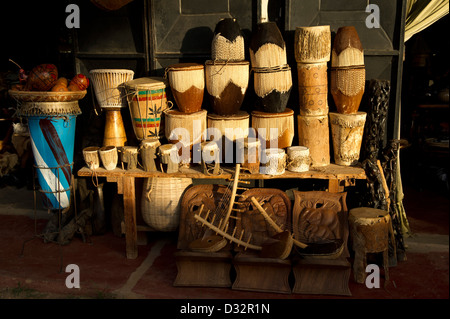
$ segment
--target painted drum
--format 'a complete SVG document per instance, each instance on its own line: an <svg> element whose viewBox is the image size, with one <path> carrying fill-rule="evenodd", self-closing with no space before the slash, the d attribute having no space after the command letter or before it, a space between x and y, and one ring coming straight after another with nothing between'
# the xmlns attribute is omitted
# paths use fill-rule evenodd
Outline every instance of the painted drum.
<svg viewBox="0 0 450 319"><path fill-rule="evenodd" d="M43 205L46 209L56 210L67 208L70 206L74 145L76 122L76 118L81 112L77 100L73 102L38 102L24 103L21 108L18 115L27 117L31 141L31 145L37 170L38 180L43 197Z"/></svg>
<svg viewBox="0 0 450 319"><path fill-rule="evenodd" d="M213 41L212 39L211 54L212 60L219 61L241 61L245 59L245 47L244 38L239 25L236 19L232 18L224 18L219 21L215 27Z"/></svg>
<svg viewBox="0 0 450 319"><path fill-rule="evenodd" d="M242 104L248 87L249 79L249 61L229 62L222 62L209 60L205 62L205 72L207 93L214 113L221 115L232 115L238 112Z"/></svg>
<svg viewBox="0 0 450 319"><path fill-rule="evenodd" d="M180 63L178 64L173 64L166 69L169 79L169 83L176 105L181 112L186 113L194 113L200 111L202 106L205 86L204 66L202 64L194 63Z"/></svg>
<svg viewBox="0 0 450 319"><path fill-rule="evenodd" d="M271 113L280 113L285 111L290 95L292 87L292 74L291 69L288 65L275 69L260 69L254 70L254 89L257 96L256 105L258 109Z"/></svg>
<svg viewBox="0 0 450 319"><path fill-rule="evenodd" d="M167 102L166 89L168 85L167 81L161 77L145 77L141 78L135 79L124 84L127 99L134 132L138 140L142 140L150 138L161 138L160 133L164 134L163 120L163 112L169 107Z"/></svg>
<svg viewBox="0 0 450 319"><path fill-rule="evenodd" d="M276 23L274 22L264 22L258 24L256 32L252 36L249 49L252 68L270 68L282 66L287 64L286 46L282 35Z"/></svg>

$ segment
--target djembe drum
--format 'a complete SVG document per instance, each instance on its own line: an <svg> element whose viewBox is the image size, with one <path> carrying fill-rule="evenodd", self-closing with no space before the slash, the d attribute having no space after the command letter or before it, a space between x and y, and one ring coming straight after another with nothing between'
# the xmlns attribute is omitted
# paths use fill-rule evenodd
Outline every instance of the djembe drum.
<svg viewBox="0 0 450 319"><path fill-rule="evenodd" d="M30 133L31 143L38 179L43 197L43 206L48 209L53 210L65 209L70 206L74 145L76 122L76 116L82 113L76 100L69 102L28 102L21 105L19 111L19 115L27 118Z"/></svg>
<svg viewBox="0 0 450 319"><path fill-rule="evenodd" d="M123 119L121 113L121 109L127 106L124 100L124 83L132 80L134 75L134 71L125 69L95 69L90 71L91 81L93 85L97 101L102 109L105 111L106 118L105 123L103 146L114 146L119 147L124 146L127 140Z"/></svg>
<svg viewBox="0 0 450 319"><path fill-rule="evenodd" d="M150 138L161 138L161 127L163 136L164 134L164 126L163 111L169 108L166 93L166 89L168 85L166 80L161 77L145 77L143 78L135 79L124 84L134 132L138 140L144 140Z"/></svg>

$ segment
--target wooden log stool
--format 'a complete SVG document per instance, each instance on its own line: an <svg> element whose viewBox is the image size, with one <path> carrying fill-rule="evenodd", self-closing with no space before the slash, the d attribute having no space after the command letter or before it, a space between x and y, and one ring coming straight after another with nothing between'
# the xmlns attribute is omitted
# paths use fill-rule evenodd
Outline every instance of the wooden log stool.
<svg viewBox="0 0 450 319"><path fill-rule="evenodd" d="M246 252L240 252L234 257L233 262L236 273L236 278L232 286L232 290L238 290L262 292L270 292L290 294L291 292L291 288L289 284L289 276L291 272L291 262L289 259L267 258L259 257L258 253Z"/></svg>
<svg viewBox="0 0 450 319"><path fill-rule="evenodd" d="M388 254L389 246L389 237L393 240L391 217L387 211L366 207L358 207L350 210L349 215L350 235L352 242L352 246L355 253L353 268L354 278L357 283L364 283L366 278L367 253L382 253L383 257L383 266L385 274L385 280L389 281L389 258Z"/></svg>

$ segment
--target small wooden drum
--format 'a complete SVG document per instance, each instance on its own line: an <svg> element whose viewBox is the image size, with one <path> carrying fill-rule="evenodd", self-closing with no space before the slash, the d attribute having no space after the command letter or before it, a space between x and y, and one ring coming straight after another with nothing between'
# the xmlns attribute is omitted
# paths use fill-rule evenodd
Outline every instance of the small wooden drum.
<svg viewBox="0 0 450 319"><path fill-rule="evenodd" d="M292 146L287 148L287 167L286 167L289 171L296 172L302 172L309 171L310 165L310 159L309 148L302 146Z"/></svg>
<svg viewBox="0 0 450 319"><path fill-rule="evenodd" d="M83 152L83 157L89 169L93 170L99 168L100 164L99 154L98 152L100 148L95 146L90 146L92 147L87 147L83 149L82 154Z"/></svg>
<svg viewBox="0 0 450 319"><path fill-rule="evenodd" d="M105 147L101 147L98 151L101 161L103 165L106 170L113 170L117 167L118 161L118 151L116 147L114 146L103 146Z"/></svg>
<svg viewBox="0 0 450 319"><path fill-rule="evenodd" d="M160 139L154 138L150 139L146 139L141 142L140 145L139 151L143 167L146 172L153 172L157 171L155 162L156 154L158 148L161 144L159 140Z"/></svg>
<svg viewBox="0 0 450 319"><path fill-rule="evenodd" d="M146 77L133 80L125 83L125 90L133 126L134 132L138 140L142 140L150 138L160 138L160 128L164 133L163 120L163 111L168 108L166 93L167 82L161 77Z"/></svg>
<svg viewBox="0 0 450 319"><path fill-rule="evenodd" d="M232 115L238 112L242 104L248 87L249 77L249 61L226 62L214 61L210 60L205 62L205 68L206 86L213 112L219 115Z"/></svg>
<svg viewBox="0 0 450 319"><path fill-rule="evenodd" d="M270 69L254 69L254 87L257 97L257 104L261 110L271 113L280 113L285 111L290 95L292 87L292 75L291 68L287 65L283 65L278 68Z"/></svg>
<svg viewBox="0 0 450 319"><path fill-rule="evenodd" d="M201 142L201 165L203 173L209 175L220 175L220 161L221 163L220 154L220 150L218 145L214 142L209 141L207 142ZM208 164L213 164L213 168L211 171L208 167Z"/></svg>
<svg viewBox="0 0 450 319"><path fill-rule="evenodd" d="M295 58L298 63L321 63L330 61L331 47L331 31L329 25L324 25L320 26L297 27L295 33L295 43L294 48Z"/></svg>
<svg viewBox="0 0 450 319"><path fill-rule="evenodd" d="M126 169L129 170L135 169L137 168L138 160L138 156L139 150L137 146L124 146L122 149L122 164L126 163Z"/></svg>
<svg viewBox="0 0 450 319"><path fill-rule="evenodd" d="M241 167L246 170L248 170L252 174L258 174L260 167L260 148L261 144L259 138L246 138L243 143L243 157L241 163Z"/></svg>
<svg viewBox="0 0 450 319"><path fill-rule="evenodd" d="M311 167L315 167L326 166L330 164L329 125L328 115L322 116L306 116L298 115L298 131L299 145L308 147L310 151L311 163Z"/></svg>
<svg viewBox="0 0 450 319"><path fill-rule="evenodd" d="M243 36L238 23L236 19L232 18L224 18L219 21L216 26L214 32L214 36L212 41L211 52L211 56L213 60L218 61L241 61L245 60L245 45Z"/></svg>
<svg viewBox="0 0 450 319"><path fill-rule="evenodd" d="M281 33L275 22L265 22L257 24L257 29L255 33L252 37L249 49L252 68L269 68L278 67L283 65L287 65L286 45Z"/></svg>
<svg viewBox="0 0 450 319"><path fill-rule="evenodd" d="M268 175L281 175L285 173L286 164L287 156L284 149L276 148L270 148L265 150L263 158L261 161L260 173Z"/></svg>
<svg viewBox="0 0 450 319"><path fill-rule="evenodd" d="M175 144L165 144L161 145L158 149L158 154L160 157L161 172L171 173L175 173L178 172L179 165L178 150Z"/></svg>
<svg viewBox="0 0 450 319"><path fill-rule="evenodd" d="M327 65L326 61L321 63L297 63L299 99L300 114L305 116L324 115L328 115L328 82Z"/></svg>
<svg viewBox="0 0 450 319"><path fill-rule="evenodd" d="M222 162L229 163L234 163L235 145L236 141L242 140L248 137L250 122L250 117L248 113L240 110L237 114L226 116L221 116L210 112L207 116L207 125L208 129L206 138L215 141L221 146L222 154Z"/></svg>
<svg viewBox="0 0 450 319"><path fill-rule="evenodd" d="M177 106L182 113L194 113L200 111L202 106L205 84L204 66L202 64L194 63L180 63L169 66L166 70L168 74L170 87Z"/></svg>
<svg viewBox="0 0 450 319"><path fill-rule="evenodd" d="M363 136L367 113L363 112L358 112L355 114L343 114L330 112L329 116L332 135L333 146L335 163L339 165L348 166L354 165L358 163Z"/></svg>
<svg viewBox="0 0 450 319"><path fill-rule="evenodd" d="M284 112L278 113L271 113L256 111L252 111L252 128L256 130L257 136L266 142L266 148L286 148L292 145L292 143L294 136L294 110L287 108Z"/></svg>

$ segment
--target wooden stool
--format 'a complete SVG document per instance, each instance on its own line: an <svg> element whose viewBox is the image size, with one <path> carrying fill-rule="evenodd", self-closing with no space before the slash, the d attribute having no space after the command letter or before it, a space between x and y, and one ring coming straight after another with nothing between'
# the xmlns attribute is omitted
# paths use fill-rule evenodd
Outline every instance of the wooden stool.
<svg viewBox="0 0 450 319"><path fill-rule="evenodd" d="M389 235L393 241L391 218L387 211L366 207L361 207L350 210L349 215L350 234L352 241L352 245L355 255L353 266L354 278L356 282L361 283L365 282L366 277L367 253L383 253L383 266L385 273L385 281L389 280L389 258L388 254L389 246Z"/></svg>
<svg viewBox="0 0 450 319"><path fill-rule="evenodd" d="M274 258L262 258L257 255L250 252L240 252L234 258L233 263L236 270L236 278L231 289L238 290L265 292L270 292L290 294L291 290L289 283L289 277L291 270L291 262L292 261Z"/></svg>
<svg viewBox="0 0 450 319"><path fill-rule="evenodd" d="M175 253L176 262L178 271L177 276L173 284L175 286L211 287L231 287L231 282L230 273L232 261L232 254L228 251L222 251L209 253L203 252L198 252L182 250Z"/></svg>

